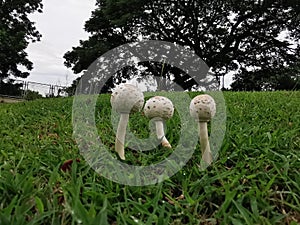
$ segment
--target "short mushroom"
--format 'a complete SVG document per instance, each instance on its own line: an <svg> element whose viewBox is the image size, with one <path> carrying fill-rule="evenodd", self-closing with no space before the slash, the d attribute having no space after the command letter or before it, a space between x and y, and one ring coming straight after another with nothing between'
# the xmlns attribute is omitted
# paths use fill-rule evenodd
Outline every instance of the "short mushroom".
<svg viewBox="0 0 300 225"><path fill-rule="evenodd" d="M212 154L210 148L208 137L207 122L209 122L215 114L216 112L216 105L214 100L211 96L206 94L202 94L197 96L193 98L190 104L190 113L193 118L198 122L199 130L200 143L202 152L202 157L205 162L209 164L211 164L212 160Z"/></svg>
<svg viewBox="0 0 300 225"><path fill-rule="evenodd" d="M155 96L146 101L144 109L144 113L147 118L152 119L154 120L156 129L157 138L160 140L163 147L172 148L165 136L163 122L166 120L170 119L173 115L174 111L174 107L173 104L170 99L167 98L162 96Z"/></svg>
<svg viewBox="0 0 300 225"><path fill-rule="evenodd" d="M141 90L135 86L130 84L121 84L116 87L111 96L110 103L111 101L112 109L120 114L120 120L118 125L115 143L115 149L121 159L125 160L124 144L125 140L126 130L128 124L129 118L129 114L140 111L142 109L144 102L144 98L143 94Z"/></svg>

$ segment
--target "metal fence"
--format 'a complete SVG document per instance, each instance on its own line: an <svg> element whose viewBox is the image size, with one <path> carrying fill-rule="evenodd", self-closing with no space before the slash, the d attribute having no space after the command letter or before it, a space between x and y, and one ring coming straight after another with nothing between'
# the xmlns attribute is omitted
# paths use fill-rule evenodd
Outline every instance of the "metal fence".
<svg viewBox="0 0 300 225"><path fill-rule="evenodd" d="M45 84L36 82L26 81L28 82L24 82L23 87L24 95L29 90L38 92L40 94L44 97L54 97L65 96L67 95L64 90L67 88L64 86L57 85Z"/></svg>
<svg viewBox="0 0 300 225"><path fill-rule="evenodd" d="M0 96L4 96L15 98L26 98L26 97L29 93L33 93L41 97L62 97L67 96L67 93L65 92L66 86L47 84L36 82L29 81L15 80L9 80L9 82L0 82Z"/></svg>

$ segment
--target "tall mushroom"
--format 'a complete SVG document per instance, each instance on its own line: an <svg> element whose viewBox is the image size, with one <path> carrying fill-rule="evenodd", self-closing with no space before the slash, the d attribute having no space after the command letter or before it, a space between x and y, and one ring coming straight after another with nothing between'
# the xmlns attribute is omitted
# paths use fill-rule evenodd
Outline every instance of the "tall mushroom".
<svg viewBox="0 0 300 225"><path fill-rule="evenodd" d="M216 105L214 100L210 95L204 94L203 95L199 95L192 99L191 103L190 104L190 113L193 118L198 122L199 130L200 143L202 152L202 157L205 162L209 164L212 162L212 154L210 148L208 137L207 122L209 122L216 112Z"/></svg>
<svg viewBox="0 0 300 225"><path fill-rule="evenodd" d="M113 92L111 96L110 103L111 101L112 109L120 114L120 120L118 125L115 143L115 149L121 159L125 160L124 144L125 140L126 129L128 124L129 118L129 114L139 111L142 109L144 102L144 98L143 94L141 90L135 86L130 84L122 84L117 86Z"/></svg>
<svg viewBox="0 0 300 225"><path fill-rule="evenodd" d="M156 129L157 138L161 141L162 146L169 148L172 148L170 144L165 136L164 130L164 126L163 124L164 120L170 119L173 115L174 111L174 107L173 104L170 99L167 98L162 96L155 96L146 101L144 109L144 113L147 118L152 119L153 119L155 123Z"/></svg>

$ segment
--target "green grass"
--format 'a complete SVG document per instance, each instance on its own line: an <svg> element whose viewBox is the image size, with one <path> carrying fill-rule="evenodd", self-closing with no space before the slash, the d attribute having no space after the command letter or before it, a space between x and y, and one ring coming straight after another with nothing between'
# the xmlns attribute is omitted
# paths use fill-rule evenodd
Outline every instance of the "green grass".
<svg viewBox="0 0 300 225"><path fill-rule="evenodd" d="M86 225L93 224L204 224L300 224L300 92L284 92L238 93L224 92L227 109L227 128L225 138L217 161L205 171L200 171L198 167L200 160L198 149L186 166L172 177L159 184L139 187L126 186L107 180L91 169L79 152L76 144L72 137L72 98L48 99L12 104L0 104L0 224L82 224ZM101 95L98 100L98 109L95 116L99 135L104 143L111 151L114 156L114 132L111 124L109 95ZM152 151L140 153L126 149L126 164L146 165L163 160L172 151L158 147ZM135 114L130 120L131 131L141 138L148 137L148 121L140 114ZM177 131L180 122L177 113L168 123L170 143L176 146L178 137ZM79 158L79 162L72 163L71 169L65 172L60 169L66 160Z"/></svg>

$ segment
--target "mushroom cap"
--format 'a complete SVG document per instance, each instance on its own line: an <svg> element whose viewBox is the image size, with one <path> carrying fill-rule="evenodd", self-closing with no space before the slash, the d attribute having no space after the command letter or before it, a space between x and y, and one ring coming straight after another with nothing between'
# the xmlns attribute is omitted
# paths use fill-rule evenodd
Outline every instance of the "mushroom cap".
<svg viewBox="0 0 300 225"><path fill-rule="evenodd" d="M145 104L144 111L145 116L151 119L152 118L161 118L165 120L166 120L172 117L174 112L174 108L173 104L171 100L165 97L161 96L154 96L147 100Z"/></svg>
<svg viewBox="0 0 300 225"><path fill-rule="evenodd" d="M211 96L206 94L201 94L203 95L199 95L193 98L190 104L190 115L197 120L201 122L208 122L215 115L216 111L216 105L214 100Z"/></svg>
<svg viewBox="0 0 300 225"><path fill-rule="evenodd" d="M119 84L115 89L111 95L111 99L110 100L113 110L117 111L119 113L132 113L137 112L141 110L144 104L144 96L141 90L137 87L133 85L129 84Z"/></svg>

